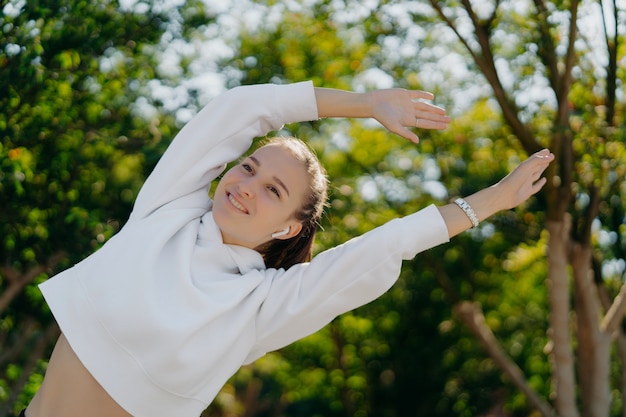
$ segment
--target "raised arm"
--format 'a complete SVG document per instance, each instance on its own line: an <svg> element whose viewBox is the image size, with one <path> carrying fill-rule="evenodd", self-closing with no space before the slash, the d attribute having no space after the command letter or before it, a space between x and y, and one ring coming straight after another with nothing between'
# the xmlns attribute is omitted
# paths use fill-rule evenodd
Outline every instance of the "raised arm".
<svg viewBox="0 0 626 417"><path fill-rule="evenodd" d="M508 175L496 184L475 193L465 198L467 204L464 211L462 202L449 204L438 208L447 226L450 238L472 227L474 223L469 219L475 214L475 221L482 221L499 211L514 208L539 191L546 184L546 178L541 176L550 163L554 160L554 156L549 150L545 149L534 154L520 164Z"/></svg>
<svg viewBox="0 0 626 417"><path fill-rule="evenodd" d="M140 218L148 215L158 208L175 201L188 207L193 206L204 210L208 201L208 191L210 184L222 171L227 163L239 158L249 147L254 137L262 136L272 130L276 130L286 123L314 120L318 118L312 82L303 82L289 85L274 85L268 84L244 86L231 89L210 102L190 121L178 133L144 184L137 198L131 219Z"/></svg>
<svg viewBox="0 0 626 417"><path fill-rule="evenodd" d="M364 93L360 93L317 87L315 92L319 117L325 117L374 118L390 131L416 143L420 140L412 129L416 128L441 130L446 128L450 122L445 110L423 100L433 100L434 96L428 92L398 88L378 90Z"/></svg>

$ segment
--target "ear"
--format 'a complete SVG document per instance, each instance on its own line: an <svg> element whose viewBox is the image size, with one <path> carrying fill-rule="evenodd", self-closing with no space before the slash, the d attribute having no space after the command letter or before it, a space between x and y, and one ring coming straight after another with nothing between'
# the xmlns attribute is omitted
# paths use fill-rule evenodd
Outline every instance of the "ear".
<svg viewBox="0 0 626 417"><path fill-rule="evenodd" d="M272 234L273 238L284 240L289 239L295 236L300 232L302 228L302 223L295 221L297 222L290 223L288 227L285 229Z"/></svg>

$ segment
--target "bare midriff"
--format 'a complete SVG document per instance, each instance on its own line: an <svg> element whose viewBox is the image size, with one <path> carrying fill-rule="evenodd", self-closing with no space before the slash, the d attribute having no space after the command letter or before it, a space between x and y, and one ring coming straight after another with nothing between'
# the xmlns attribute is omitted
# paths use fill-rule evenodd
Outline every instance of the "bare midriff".
<svg viewBox="0 0 626 417"><path fill-rule="evenodd" d="M51 356L45 376L41 386L26 410L26 417L133 417L118 404L112 398L94 378L83 365L74 352L65 337L61 334Z"/></svg>

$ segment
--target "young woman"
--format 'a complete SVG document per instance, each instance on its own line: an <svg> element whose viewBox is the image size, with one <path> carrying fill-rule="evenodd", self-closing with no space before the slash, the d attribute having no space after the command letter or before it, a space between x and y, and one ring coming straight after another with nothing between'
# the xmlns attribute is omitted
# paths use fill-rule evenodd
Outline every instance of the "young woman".
<svg viewBox="0 0 626 417"><path fill-rule="evenodd" d="M546 180L540 177L554 156L546 150L533 155L499 183L453 204L428 208L386 224L310 259L312 243L326 197L326 176L307 146L294 139L276 139L256 151L222 176L211 200L208 195L210 183L221 174L227 163L241 157L249 148L253 138L281 128L282 124L328 117L375 118L390 131L418 143L413 128L444 129L450 122L443 109L419 100L434 98L429 93L396 89L362 93L316 88L309 82L286 85L260 85L234 88L212 101L180 131L141 189L130 217L123 229L92 256L40 285L44 296L62 330L42 385L25 412L26 417L187 417L198 417L239 367L314 332L340 314L365 304L385 293L397 280L403 260L444 242L500 210L512 208L540 190Z"/></svg>

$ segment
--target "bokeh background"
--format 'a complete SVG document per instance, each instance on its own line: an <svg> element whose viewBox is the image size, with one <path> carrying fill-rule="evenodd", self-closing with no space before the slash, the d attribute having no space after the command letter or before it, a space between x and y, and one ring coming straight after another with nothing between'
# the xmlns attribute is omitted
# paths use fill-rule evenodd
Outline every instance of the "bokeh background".
<svg viewBox="0 0 626 417"><path fill-rule="evenodd" d="M225 89L252 83L285 83L312 79L316 85L362 91L378 88L402 87L432 91L455 121L443 132L420 131L420 145L408 143L369 120L330 120L286 126L283 132L303 138L316 150L330 174L333 189L315 251L321 251L393 218L492 185L529 154L547 146L557 155L544 190L518 209L500 213L482 225L406 263L397 285L377 301L338 318L319 332L240 370L225 387L203 417L378 417L517 416L604 417L626 415L626 341L624 330L626 259L625 41L626 3L622 0L389 0L287 0L283 1L217 0L5 0L0 2L0 416L13 416L26 405L40 384L58 329L36 286L99 248L124 224L141 184L178 130L206 103Z"/></svg>

